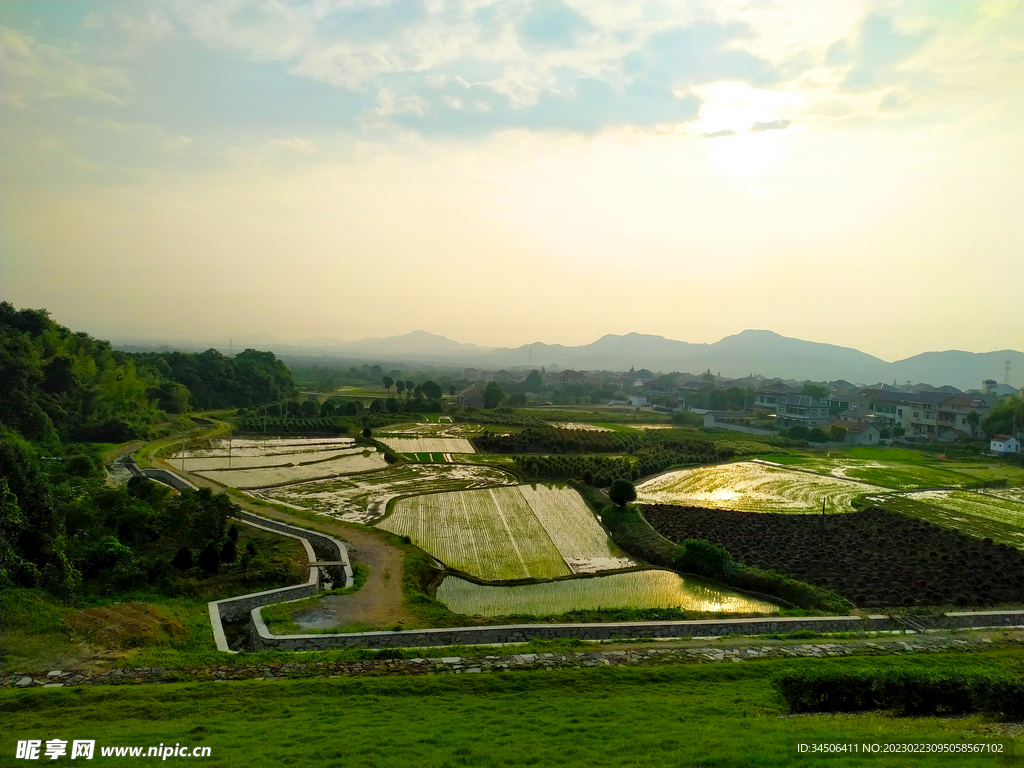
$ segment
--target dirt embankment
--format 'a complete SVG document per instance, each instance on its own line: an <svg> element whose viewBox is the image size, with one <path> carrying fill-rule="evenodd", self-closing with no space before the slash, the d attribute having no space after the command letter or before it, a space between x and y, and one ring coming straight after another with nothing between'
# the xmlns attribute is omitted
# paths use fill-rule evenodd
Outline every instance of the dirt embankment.
<svg viewBox="0 0 1024 768"><path fill-rule="evenodd" d="M401 584L404 555L401 550L388 544L383 538L383 534L363 530L348 524L325 517L315 521L233 496L233 501L248 511L302 527L310 527L341 539L347 546L351 563L364 565L368 570L367 580L362 588L353 594L325 598L323 606L312 619L311 627L323 625L328 628L337 626L368 629L390 629L398 625L412 622L412 616L405 610ZM206 478L184 471L159 457L151 459L153 466L173 471L198 486L224 492L224 487Z"/></svg>

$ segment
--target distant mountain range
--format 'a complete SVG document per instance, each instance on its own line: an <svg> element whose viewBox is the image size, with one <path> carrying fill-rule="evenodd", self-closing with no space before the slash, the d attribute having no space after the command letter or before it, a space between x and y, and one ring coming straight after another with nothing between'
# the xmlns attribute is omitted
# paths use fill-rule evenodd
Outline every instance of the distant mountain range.
<svg viewBox="0 0 1024 768"><path fill-rule="evenodd" d="M852 348L800 340L765 330L747 330L710 344L690 343L647 334L606 335L589 344L578 346L536 343L513 348L490 348L463 343L423 331L383 338L369 338L354 342L322 337L307 339L293 346L262 332L234 341L235 351L250 345L286 356L339 358L393 364L411 362L469 366L490 370L518 367L620 371L645 368L654 371L700 373L709 370L727 377L741 377L751 373L771 378L823 381L842 379L861 384L885 383L951 385L963 390L980 388L984 378L1003 382L1006 360L1011 361L1010 384L1018 388L1024 384L1024 353L1013 350L978 353L959 351L927 352L891 363Z"/></svg>

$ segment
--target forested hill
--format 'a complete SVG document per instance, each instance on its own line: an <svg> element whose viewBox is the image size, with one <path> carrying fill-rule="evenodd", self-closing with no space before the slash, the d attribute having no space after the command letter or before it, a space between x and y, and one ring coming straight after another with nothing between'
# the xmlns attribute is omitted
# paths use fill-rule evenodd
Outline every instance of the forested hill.
<svg viewBox="0 0 1024 768"><path fill-rule="evenodd" d="M191 394L190 403L193 408L211 408L242 407L283 400L294 396L295 392L291 371L273 353L248 349L229 358L212 348L199 354L176 352L129 353L129 357L140 367L157 371L160 375L186 387Z"/></svg>
<svg viewBox="0 0 1024 768"><path fill-rule="evenodd" d="M248 350L230 359L213 350L200 354L164 353L128 354L114 351L109 343L54 323L46 310L17 309L7 302L1 302L0 315L0 425L11 427L33 442L52 445L68 441L122 442L147 433L150 425L164 418L164 413L182 413L189 409L250 405L289 397L295 393L290 371L272 353Z"/></svg>

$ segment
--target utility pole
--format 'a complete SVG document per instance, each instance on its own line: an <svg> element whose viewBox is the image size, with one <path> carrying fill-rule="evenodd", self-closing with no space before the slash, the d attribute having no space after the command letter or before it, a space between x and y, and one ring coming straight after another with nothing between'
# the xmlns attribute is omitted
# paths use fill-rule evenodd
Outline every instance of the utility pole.
<svg viewBox="0 0 1024 768"><path fill-rule="evenodd" d="M1008 385L1008 381L1011 365L1011 360L1007 359L1005 362L1004 385Z"/></svg>

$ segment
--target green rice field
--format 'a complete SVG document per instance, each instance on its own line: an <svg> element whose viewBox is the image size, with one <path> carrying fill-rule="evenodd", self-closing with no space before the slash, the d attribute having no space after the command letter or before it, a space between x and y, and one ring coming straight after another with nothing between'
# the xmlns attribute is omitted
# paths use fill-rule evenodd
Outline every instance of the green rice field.
<svg viewBox="0 0 1024 768"><path fill-rule="evenodd" d="M545 579L579 573L630 567L636 564L616 549L580 496L570 489L545 486L517 486L415 496L397 500L392 511L378 526L395 534L408 536L415 544L451 567L488 581L498 581L530 578Z"/></svg>
<svg viewBox="0 0 1024 768"><path fill-rule="evenodd" d="M495 616L531 615L535 616L556 615L573 611L628 608L644 609L675 608L691 611L733 613L778 613L778 606L719 588L692 577L683 578L673 572L658 570L643 570L586 578L567 579L543 583L514 586L485 586L450 576L445 578L437 591L437 598L454 612L466 615Z"/></svg>
<svg viewBox="0 0 1024 768"><path fill-rule="evenodd" d="M1024 478L1024 471L1002 463L969 462L952 462L922 456L920 452L898 449L872 448L859 450L853 449L824 456L816 455L765 456L769 462L798 467L838 478L857 480L898 490L912 490L945 487L958 487L984 480L1005 480L1011 485L1020 486Z"/></svg>
<svg viewBox="0 0 1024 768"><path fill-rule="evenodd" d="M404 453L400 455L406 459L412 461L424 463L444 463L449 462L450 454L440 453L424 453Z"/></svg>
<svg viewBox="0 0 1024 768"><path fill-rule="evenodd" d="M331 478L276 487L255 495L273 501L278 501L350 522L369 523L381 517L385 512L388 501L398 496L514 484L516 478L501 470L484 466L457 464L406 464L375 472Z"/></svg>
<svg viewBox="0 0 1024 768"><path fill-rule="evenodd" d="M846 479L793 470L761 461L748 461L668 472L651 479L637 487L638 501L642 503L679 505L761 512L809 513L821 510L823 499L828 512L851 512L853 498L877 489L872 486Z"/></svg>
<svg viewBox="0 0 1024 768"><path fill-rule="evenodd" d="M957 529L964 533L981 539L989 538L998 543L1003 543L1024 549L1024 502L1002 497L986 492L942 490L872 496L865 499L888 509L922 519L944 527Z"/></svg>

